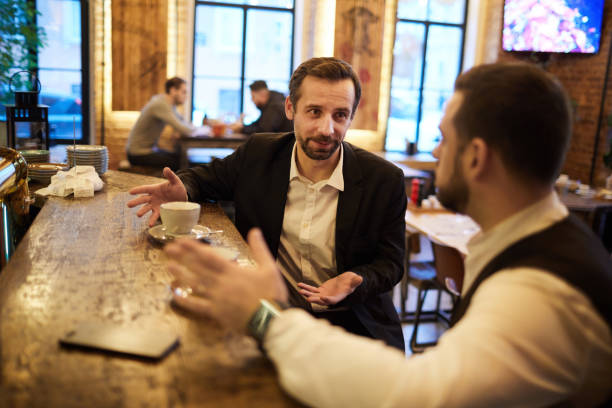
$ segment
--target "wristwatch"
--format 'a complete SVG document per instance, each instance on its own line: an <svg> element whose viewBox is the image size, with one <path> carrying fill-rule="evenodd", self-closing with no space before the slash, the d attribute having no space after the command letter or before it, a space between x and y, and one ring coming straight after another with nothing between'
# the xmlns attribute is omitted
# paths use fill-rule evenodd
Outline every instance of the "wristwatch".
<svg viewBox="0 0 612 408"><path fill-rule="evenodd" d="M281 310L288 308L288 305L280 302L275 302L264 299L260 299L260 303L258 308L249 320L247 327L250 335L257 341L260 346L263 344L263 340L268 328L269 324L275 317L279 315Z"/></svg>

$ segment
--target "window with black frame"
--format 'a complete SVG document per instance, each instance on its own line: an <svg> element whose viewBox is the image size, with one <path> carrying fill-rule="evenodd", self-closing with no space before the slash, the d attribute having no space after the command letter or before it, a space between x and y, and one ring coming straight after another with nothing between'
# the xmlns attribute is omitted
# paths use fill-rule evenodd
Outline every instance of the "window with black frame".
<svg viewBox="0 0 612 408"><path fill-rule="evenodd" d="M419 152L431 152L436 146L439 140L439 131L438 126L442 116L445 103L452 94L454 82L462 68L465 31L468 4L468 0L399 0L398 5L390 99L390 106L385 147L387 151L407 151L410 143L414 143Z"/></svg>
<svg viewBox="0 0 612 408"><path fill-rule="evenodd" d="M42 88L38 103L49 106L49 117L50 137L53 143L72 142L74 133L81 143L88 143L88 110L87 45L87 2L78 0L32 0L38 12L36 22L38 26L43 27L45 36L45 46L35 51L38 68L35 73L40 80ZM0 111L0 120L6 120L3 107ZM15 71L21 69L15 66Z"/></svg>
<svg viewBox="0 0 612 408"><path fill-rule="evenodd" d="M259 112L251 100L249 85L256 80L266 80L268 88L287 94L289 81L293 67L294 0L227 0L225 1L196 1L195 11L192 108L192 122L199 125L205 117L233 122L242 111L245 115L244 123L248 124L258 118Z"/></svg>

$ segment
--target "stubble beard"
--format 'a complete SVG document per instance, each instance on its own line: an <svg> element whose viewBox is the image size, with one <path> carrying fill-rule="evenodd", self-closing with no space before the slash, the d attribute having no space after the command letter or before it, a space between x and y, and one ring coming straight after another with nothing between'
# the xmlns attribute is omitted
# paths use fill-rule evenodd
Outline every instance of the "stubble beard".
<svg viewBox="0 0 612 408"><path fill-rule="evenodd" d="M314 138L309 138L303 139L296 134L298 142L306 156L314 160L326 160L330 158L336 151L340 145L339 141L328 136L321 136ZM321 142L326 143L331 143L329 150L316 150L309 147L309 141Z"/></svg>
<svg viewBox="0 0 612 408"><path fill-rule="evenodd" d="M451 211L464 214L466 209L469 197L469 190L461 169L459 164L458 155L455 159L452 177L445 187L438 186L436 195L439 201L443 206Z"/></svg>

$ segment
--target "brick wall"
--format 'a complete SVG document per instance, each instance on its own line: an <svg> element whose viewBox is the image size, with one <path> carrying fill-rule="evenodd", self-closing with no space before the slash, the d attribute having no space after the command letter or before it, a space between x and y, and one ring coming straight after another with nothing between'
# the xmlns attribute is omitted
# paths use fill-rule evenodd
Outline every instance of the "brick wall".
<svg viewBox="0 0 612 408"><path fill-rule="evenodd" d="M496 47L499 61L520 61L539 63L549 72L558 77L567 90L575 106L575 120L570 148L562 171L573 178L588 184L596 141L598 138L598 152L595 158L595 170L592 184L596 186L602 186L610 172L603 164L602 157L608 147L607 142L607 133L612 130L607 125L607 118L612 112L612 76L608 82L603 113L599 110L604 86L605 72L609 54L612 31L612 4L606 2L602 27L602 39L599 53L595 55L579 55L551 54L548 61L533 61L532 57L502 51L499 40L501 31L501 24L503 1L495 0L489 2L489 15L495 17L490 20L486 31L488 36L496 36L497 41L488 43ZM603 120L599 137L597 138L597 125L600 114Z"/></svg>

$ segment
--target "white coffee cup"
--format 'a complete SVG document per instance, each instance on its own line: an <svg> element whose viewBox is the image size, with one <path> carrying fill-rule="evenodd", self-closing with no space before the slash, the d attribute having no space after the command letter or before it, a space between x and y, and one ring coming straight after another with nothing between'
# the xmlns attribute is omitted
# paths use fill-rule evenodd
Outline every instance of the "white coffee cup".
<svg viewBox="0 0 612 408"><path fill-rule="evenodd" d="M177 201L165 203L160 206L160 213L163 225L165 229L166 233L174 235L189 234L197 223L200 215L200 205L192 202L181 202Z"/></svg>

